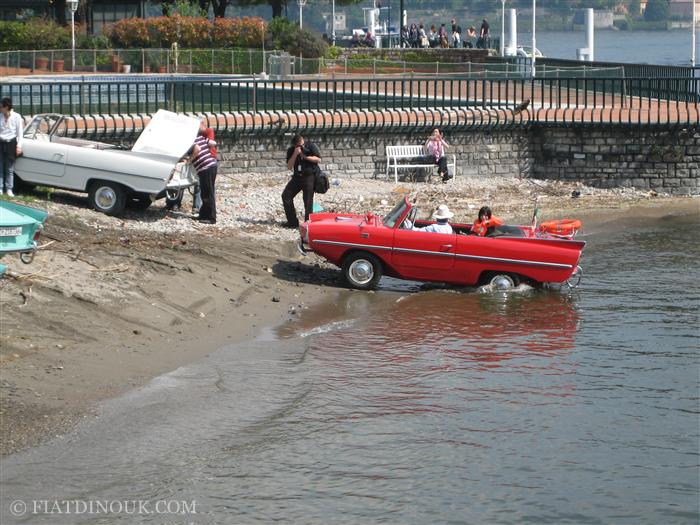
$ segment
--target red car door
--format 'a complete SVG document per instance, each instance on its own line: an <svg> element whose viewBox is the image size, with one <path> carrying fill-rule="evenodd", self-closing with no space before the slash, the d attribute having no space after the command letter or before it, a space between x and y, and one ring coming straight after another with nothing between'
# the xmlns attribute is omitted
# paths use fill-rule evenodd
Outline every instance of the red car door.
<svg viewBox="0 0 700 525"><path fill-rule="evenodd" d="M392 265L401 276L408 279L441 281L449 279L454 267L457 240L455 234L446 234L399 229L395 229L392 253Z"/></svg>

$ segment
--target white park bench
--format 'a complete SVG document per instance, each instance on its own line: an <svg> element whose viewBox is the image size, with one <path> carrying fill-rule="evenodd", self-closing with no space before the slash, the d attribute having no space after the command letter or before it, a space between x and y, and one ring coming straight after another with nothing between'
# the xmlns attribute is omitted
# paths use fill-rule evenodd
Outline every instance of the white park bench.
<svg viewBox="0 0 700 525"><path fill-rule="evenodd" d="M386 174L388 179L390 170L393 169L396 184L398 184L398 170L403 169L436 168L437 164L426 162L426 153L423 145L393 145L391 146L386 146L386 155L387 161ZM456 175L456 155L452 154L446 156L448 160L448 170L453 179ZM450 156L453 162L449 162Z"/></svg>

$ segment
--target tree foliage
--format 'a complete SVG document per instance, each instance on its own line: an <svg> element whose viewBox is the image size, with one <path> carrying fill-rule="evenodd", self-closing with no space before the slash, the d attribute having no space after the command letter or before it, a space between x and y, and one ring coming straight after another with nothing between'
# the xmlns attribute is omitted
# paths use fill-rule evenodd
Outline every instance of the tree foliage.
<svg viewBox="0 0 700 525"><path fill-rule="evenodd" d="M71 47L71 35L70 28L59 25L55 21L44 18L33 18L23 22L0 22L0 49L5 50L32 49L65 49Z"/></svg>
<svg viewBox="0 0 700 525"><path fill-rule="evenodd" d="M649 0L646 9L644 13L644 19L649 22L658 21L663 21L668 19L669 15L669 7L668 0Z"/></svg>
<svg viewBox="0 0 700 525"><path fill-rule="evenodd" d="M156 17L145 19L123 19L106 28L105 33L115 47L132 48L166 48L176 41L182 48L202 48L261 47L265 28L264 20L256 17L232 18L218 18L213 21L200 17L186 17L175 14L171 16Z"/></svg>
<svg viewBox="0 0 700 525"><path fill-rule="evenodd" d="M315 34L304 29L300 29L298 25L289 21L285 18L274 18L268 25L266 37L266 48L271 49L282 49L287 51L296 56L302 56L305 58L317 58L325 55L328 48L327 44Z"/></svg>

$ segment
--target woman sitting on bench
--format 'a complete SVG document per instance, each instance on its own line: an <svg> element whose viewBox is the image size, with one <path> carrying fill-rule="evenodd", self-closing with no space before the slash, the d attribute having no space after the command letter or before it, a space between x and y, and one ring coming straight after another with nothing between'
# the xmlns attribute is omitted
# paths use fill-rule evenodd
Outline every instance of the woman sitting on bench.
<svg viewBox="0 0 700 525"><path fill-rule="evenodd" d="M439 129L435 128L427 140L425 146L428 153L429 162L434 162L438 167L438 172L442 177L443 184L446 182L453 177L449 173L447 165L447 159L445 156L445 150L449 146L441 134Z"/></svg>

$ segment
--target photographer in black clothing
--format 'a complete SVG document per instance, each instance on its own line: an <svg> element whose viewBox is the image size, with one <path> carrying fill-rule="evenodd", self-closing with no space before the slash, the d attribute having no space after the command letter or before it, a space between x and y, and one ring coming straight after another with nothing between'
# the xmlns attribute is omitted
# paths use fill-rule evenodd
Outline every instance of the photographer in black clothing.
<svg viewBox="0 0 700 525"><path fill-rule="evenodd" d="M282 200L287 221L284 226L290 228L297 228L299 224L293 200L299 192L303 192L303 199L305 211L305 221L312 212L315 180L315 175L320 169L319 164L321 160L320 151L316 145L310 142L306 143L302 135L295 135L287 152L287 168L293 171L292 175L282 194Z"/></svg>
<svg viewBox="0 0 700 525"><path fill-rule="evenodd" d="M488 21L484 17L480 30L479 38L477 41L476 47L485 49L488 48L490 38L489 25Z"/></svg>

